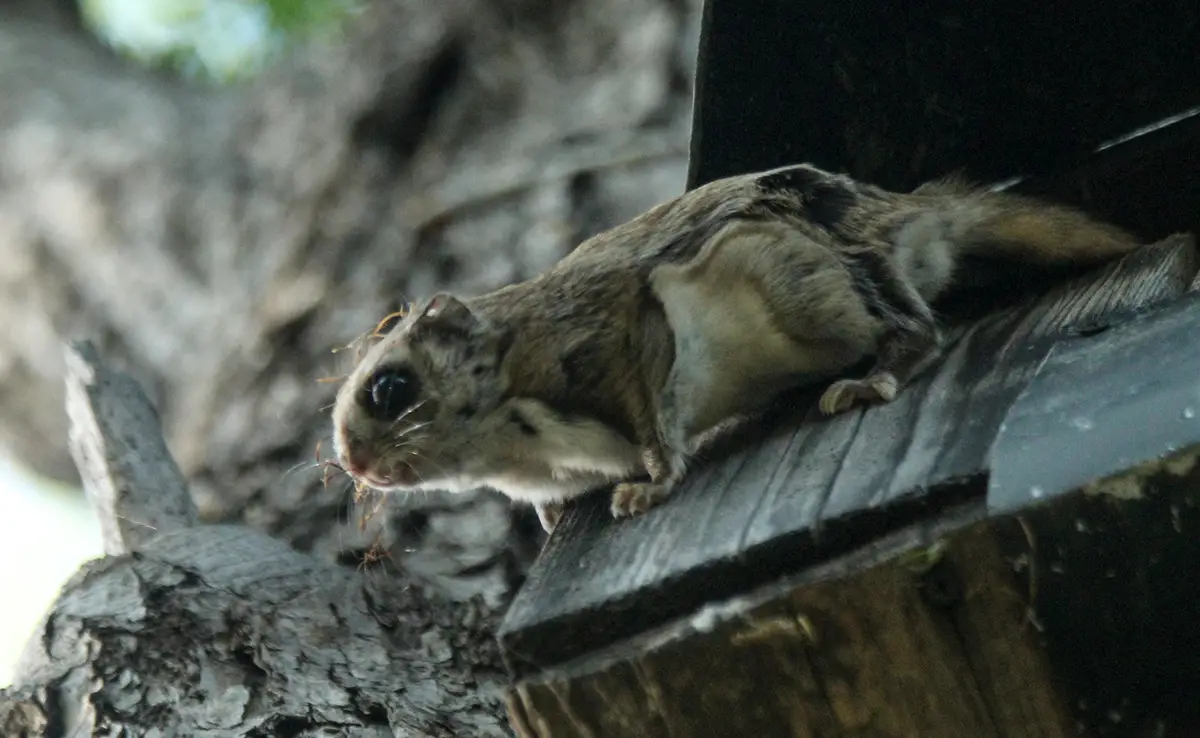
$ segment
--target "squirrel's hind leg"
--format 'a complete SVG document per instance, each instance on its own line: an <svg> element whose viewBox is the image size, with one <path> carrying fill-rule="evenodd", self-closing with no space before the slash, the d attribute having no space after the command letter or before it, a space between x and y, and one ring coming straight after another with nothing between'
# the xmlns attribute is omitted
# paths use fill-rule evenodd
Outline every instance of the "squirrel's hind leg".
<svg viewBox="0 0 1200 738"><path fill-rule="evenodd" d="M856 291L868 311L880 318L884 326L875 349L876 363L863 379L845 378L833 382L821 396L817 406L823 414L830 415L848 411L861 402L870 403L891 402L900 390L939 356L942 345L942 338L932 311L913 285L881 249L864 248L843 251L840 255L856 286Z"/></svg>
<svg viewBox="0 0 1200 738"><path fill-rule="evenodd" d="M818 405L821 412L830 415L850 410L859 402L871 403L891 402L904 385L938 356L940 345L936 330L930 332L894 330L883 337L877 350L878 357L875 364L865 377L860 379L841 379L832 383L821 396Z"/></svg>
<svg viewBox="0 0 1200 738"><path fill-rule="evenodd" d="M797 345L810 353L809 362L841 372L871 353L877 360L865 377L837 379L825 390L817 405L823 414L846 412L859 403L891 402L905 385L939 355L941 337L931 309L884 248L819 243L782 225L775 238L762 241L760 252L751 263L765 298L776 318Z"/></svg>

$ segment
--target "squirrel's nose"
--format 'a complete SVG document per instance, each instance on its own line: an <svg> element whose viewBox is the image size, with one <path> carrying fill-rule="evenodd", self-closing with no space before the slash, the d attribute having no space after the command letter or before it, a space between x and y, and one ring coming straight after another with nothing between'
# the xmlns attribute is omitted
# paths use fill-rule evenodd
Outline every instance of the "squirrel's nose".
<svg viewBox="0 0 1200 738"><path fill-rule="evenodd" d="M346 472L352 476L357 477L362 476L368 468L369 460L366 450L366 445L351 436L339 449L339 463Z"/></svg>

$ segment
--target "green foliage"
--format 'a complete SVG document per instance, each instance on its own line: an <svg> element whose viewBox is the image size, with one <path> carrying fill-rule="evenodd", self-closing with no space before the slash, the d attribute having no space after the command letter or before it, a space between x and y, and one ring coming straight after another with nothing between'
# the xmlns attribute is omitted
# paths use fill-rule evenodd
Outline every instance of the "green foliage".
<svg viewBox="0 0 1200 738"><path fill-rule="evenodd" d="M174 69L186 75L221 82L241 80L255 75L274 59L290 40L335 31L344 19L358 7L358 0L80 0L82 14L89 27L103 40L119 52L144 64Z"/></svg>
<svg viewBox="0 0 1200 738"><path fill-rule="evenodd" d="M335 29L341 20L357 9L358 3L353 0L263 0L270 12L271 18L277 28L288 34L305 34L326 32Z"/></svg>

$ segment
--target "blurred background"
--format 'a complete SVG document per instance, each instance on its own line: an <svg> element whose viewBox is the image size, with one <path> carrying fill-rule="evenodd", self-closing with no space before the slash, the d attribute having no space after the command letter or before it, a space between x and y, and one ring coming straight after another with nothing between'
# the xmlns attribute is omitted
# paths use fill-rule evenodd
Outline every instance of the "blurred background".
<svg viewBox="0 0 1200 738"><path fill-rule="evenodd" d="M101 554L98 534L67 448L60 345L65 337L91 338L107 359L139 379L162 414L164 431L206 521L243 521L327 560L360 569L371 546L386 547L387 572L450 599L482 598L500 608L513 592L542 538L534 515L489 492L356 503L346 482L323 485L316 461L328 453L328 404L336 385L316 381L347 372L347 356L333 353L407 300L444 288L475 294L542 271L588 236L683 190L701 0L12 0L0 10L0 308L9 330L0 336L0 653L0 686L9 683L15 658L62 584L84 560Z"/></svg>
<svg viewBox="0 0 1200 738"><path fill-rule="evenodd" d="M87 31L139 66L167 68L187 79L227 83L257 75L286 48L289 34L305 31L332 30L355 6L335 0L304 0L300 2L242 2L238 0L133 0L98 0L81 2L79 9ZM0 590L9 594L7 607L0 609L0 687L10 683L15 662L25 642L66 579L86 560L102 554L99 532L80 487L32 473L15 458L1 458L0 467L0 563Z"/></svg>
<svg viewBox="0 0 1200 738"><path fill-rule="evenodd" d="M99 532L80 489L33 476L10 460L0 460L0 560L0 590L5 593L6 605L0 609L0 688L11 683L13 667L25 643L62 585L84 561L102 553Z"/></svg>

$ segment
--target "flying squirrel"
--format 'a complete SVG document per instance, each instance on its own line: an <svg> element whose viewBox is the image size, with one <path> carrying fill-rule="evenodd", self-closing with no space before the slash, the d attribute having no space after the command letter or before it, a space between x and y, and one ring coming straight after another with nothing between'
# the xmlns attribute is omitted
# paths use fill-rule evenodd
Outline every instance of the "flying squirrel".
<svg viewBox="0 0 1200 738"><path fill-rule="evenodd" d="M1101 263L1140 247L1135 236L1076 209L946 178L908 192L895 192L805 163L711 181L581 243L553 267L537 277L468 299L440 292L418 304L361 358L338 392L333 412L334 444L340 464L356 481L381 490L468 490L486 486L534 506L545 530L553 530L566 500L610 484L613 517L636 515L664 501L684 475L687 463L711 429L766 408L782 392L800 385L827 384L817 406L827 416L864 404L888 402L939 354L943 339L930 303L967 277L968 257L1000 258L1023 269ZM874 364L862 377L845 374L871 356Z"/></svg>

